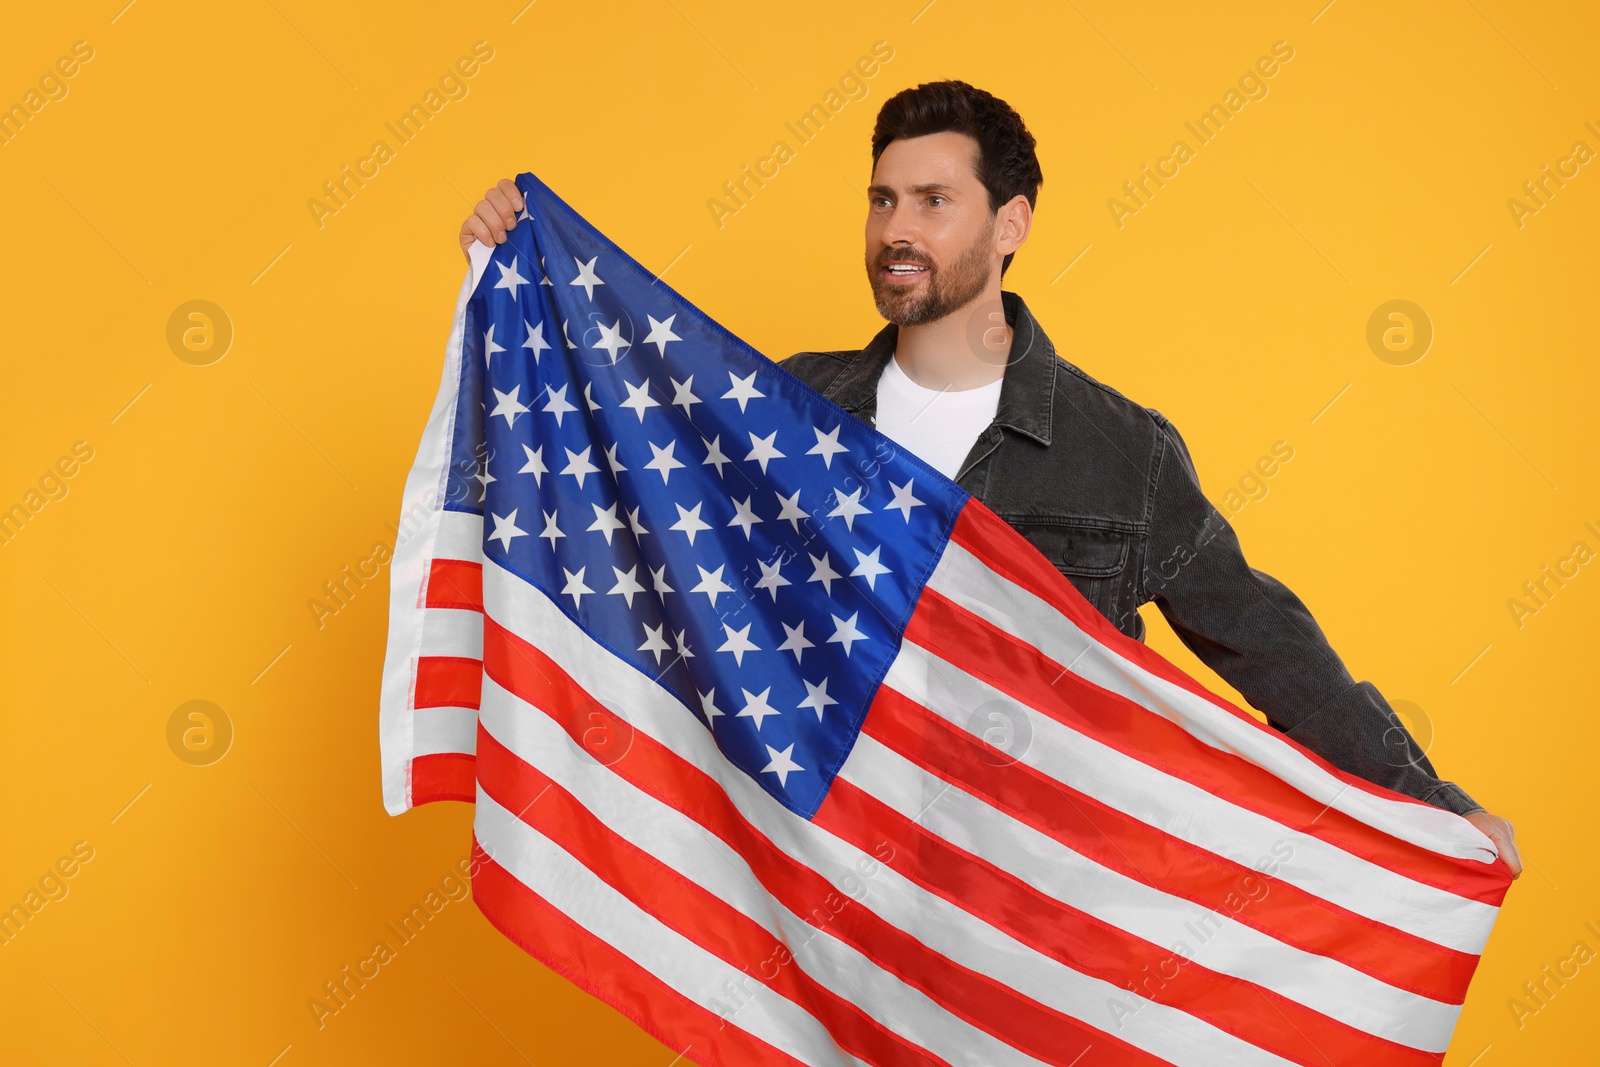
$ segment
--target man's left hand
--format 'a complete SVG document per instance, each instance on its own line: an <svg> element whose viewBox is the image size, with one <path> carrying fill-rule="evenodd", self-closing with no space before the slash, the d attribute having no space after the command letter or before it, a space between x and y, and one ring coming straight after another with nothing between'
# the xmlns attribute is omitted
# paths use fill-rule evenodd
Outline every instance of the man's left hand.
<svg viewBox="0 0 1600 1067"><path fill-rule="evenodd" d="M1519 854L1514 842L1514 831L1511 823L1486 811L1477 811L1464 816L1494 842L1501 858L1511 870L1514 879L1520 876L1522 869Z"/></svg>

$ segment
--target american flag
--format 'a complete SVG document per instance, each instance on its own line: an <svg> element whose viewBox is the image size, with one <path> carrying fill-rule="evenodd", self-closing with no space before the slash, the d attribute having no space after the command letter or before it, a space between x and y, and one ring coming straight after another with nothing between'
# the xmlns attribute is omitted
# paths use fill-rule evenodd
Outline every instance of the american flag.
<svg viewBox="0 0 1600 1067"><path fill-rule="evenodd" d="M380 710L383 791L390 814L443 798L474 802L475 900L490 922L534 957L621 1011L689 1061L706 1064L1404 1065L1440 1063L1510 877L1490 842L1464 819L1351 777L1280 735L1114 628L1020 535L958 486L740 341L596 230L532 174L520 174L521 221L459 294L442 383L404 492Z"/></svg>

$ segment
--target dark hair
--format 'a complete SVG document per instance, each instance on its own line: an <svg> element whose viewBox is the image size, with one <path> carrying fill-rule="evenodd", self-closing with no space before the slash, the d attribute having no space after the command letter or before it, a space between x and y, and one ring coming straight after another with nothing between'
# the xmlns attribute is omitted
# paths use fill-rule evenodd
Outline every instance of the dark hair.
<svg viewBox="0 0 1600 1067"><path fill-rule="evenodd" d="M872 155L874 168L890 141L943 132L957 132L972 136L979 144L978 177L987 190L991 213L1021 193L1034 208L1042 173L1035 151L1035 140L1014 108L991 94L957 79L925 83L890 96L878 113L872 137ZM1002 277L1013 257L1014 252L1003 257Z"/></svg>

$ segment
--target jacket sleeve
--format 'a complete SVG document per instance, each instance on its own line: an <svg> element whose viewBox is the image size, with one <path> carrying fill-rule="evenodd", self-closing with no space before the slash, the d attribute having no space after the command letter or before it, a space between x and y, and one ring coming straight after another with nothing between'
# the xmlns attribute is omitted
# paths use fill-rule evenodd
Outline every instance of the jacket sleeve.
<svg viewBox="0 0 1600 1067"><path fill-rule="evenodd" d="M1158 428L1150 506L1148 551L1143 569L1140 601L1153 600L1185 645L1267 716L1269 724L1347 773L1460 815L1483 809L1453 782L1440 780L1426 756L1379 691L1368 681L1355 682L1303 602L1280 581L1248 565L1232 526L1204 496L1186 445L1168 419L1151 409Z"/></svg>

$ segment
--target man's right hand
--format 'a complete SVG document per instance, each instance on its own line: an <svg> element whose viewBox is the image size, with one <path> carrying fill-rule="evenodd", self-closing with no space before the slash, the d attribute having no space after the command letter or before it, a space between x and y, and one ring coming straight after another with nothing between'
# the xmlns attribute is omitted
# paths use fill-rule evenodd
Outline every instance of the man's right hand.
<svg viewBox="0 0 1600 1067"><path fill-rule="evenodd" d="M470 260L469 248L476 239L489 247L505 242L506 231L516 226L516 214L523 209L525 200L512 179L503 179L485 193L485 197L476 204L473 214L469 215L462 225L459 236L463 253Z"/></svg>

